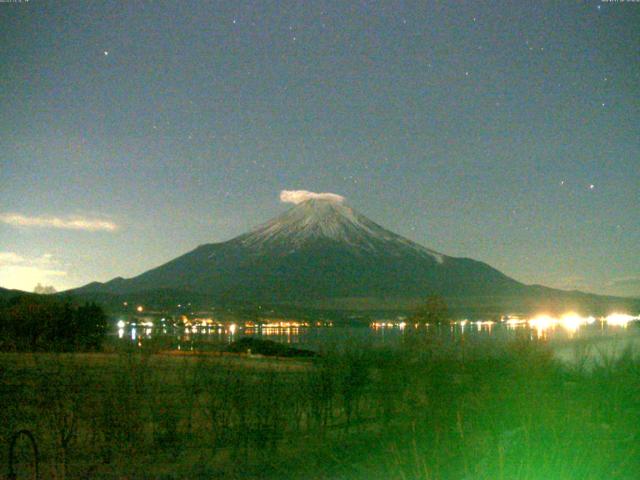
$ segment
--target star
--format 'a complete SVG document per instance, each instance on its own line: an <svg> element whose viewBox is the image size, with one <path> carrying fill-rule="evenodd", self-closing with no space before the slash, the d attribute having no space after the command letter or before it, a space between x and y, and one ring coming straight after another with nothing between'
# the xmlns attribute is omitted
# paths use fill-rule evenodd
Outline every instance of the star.
<svg viewBox="0 0 640 480"><path fill-rule="evenodd" d="M590 190L592 190L596 187L595 186L594 184L590 184L589 187Z"/></svg>
<svg viewBox="0 0 640 480"><path fill-rule="evenodd" d="M103 52L104 56L108 56L109 55L109 51L107 50L106 50Z"/></svg>

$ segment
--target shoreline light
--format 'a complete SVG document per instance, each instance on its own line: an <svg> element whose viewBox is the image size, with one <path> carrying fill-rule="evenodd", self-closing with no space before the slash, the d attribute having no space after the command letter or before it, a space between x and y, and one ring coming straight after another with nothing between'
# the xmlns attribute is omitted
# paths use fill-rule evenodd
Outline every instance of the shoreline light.
<svg viewBox="0 0 640 480"><path fill-rule="evenodd" d="M640 316L633 316L628 314L620 313L613 313L604 318L608 326L619 326L626 327L629 322L636 320L640 320Z"/></svg>

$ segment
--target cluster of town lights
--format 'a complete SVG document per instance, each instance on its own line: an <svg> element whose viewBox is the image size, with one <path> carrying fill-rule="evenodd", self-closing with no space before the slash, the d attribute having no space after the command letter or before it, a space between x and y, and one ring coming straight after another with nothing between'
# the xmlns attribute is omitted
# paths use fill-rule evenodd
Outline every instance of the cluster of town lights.
<svg viewBox="0 0 640 480"><path fill-rule="evenodd" d="M547 315L539 315L527 321L529 327L536 330L538 337L542 337L548 330L553 329L558 325L565 329L571 336L581 327L585 325L592 324L596 321L594 317L583 317L574 313L567 313L558 318Z"/></svg>
<svg viewBox="0 0 640 480"><path fill-rule="evenodd" d="M559 316L553 316L546 314L541 314L528 318L511 315L503 317L499 322L488 320L475 321L466 319L456 321L446 322L452 328L459 326L462 333L473 327L479 331L486 331L491 332L494 326L499 323L512 330L523 327L527 327L536 332L538 338L544 338L550 332L560 327L572 337L580 328L598 322L602 326L621 327L625 329L630 322L640 320L640 315L635 316L618 312L597 318L593 316L582 316L572 311ZM315 322L275 319L265 319L259 322L247 321L239 324L215 320L211 318L195 318L189 319L186 315L182 315L179 321L188 333L210 333L212 329L232 335L243 329L250 333L260 331L264 334L273 334L277 332L295 332L300 328L306 328L312 326L333 326L333 322L321 321ZM403 316L392 321L388 320L373 321L370 325L374 330L398 328L404 331L407 327L420 328L428 328L433 326L426 322L416 322ZM145 321L137 323L133 322L129 323L121 319L117 323L118 335L121 339L128 324L132 329L132 337L136 336L136 327L143 327L146 334L150 336L154 323L148 317ZM163 318L160 321L164 333L166 333L167 319ZM135 310L143 312L143 306L138 306Z"/></svg>
<svg viewBox="0 0 640 480"><path fill-rule="evenodd" d="M575 333L581 327L599 322L603 325L618 327L625 327L632 321L640 320L640 316L634 316L623 313L614 313L597 319L592 316L582 316L573 312L569 312L557 317L552 316L545 314L541 314L527 319L515 316L508 316L503 318L501 322L511 329L527 326L531 328L537 332L538 337L542 337L546 332L559 326L565 330L571 335ZM399 328L403 331L407 325L413 325L415 329L424 326L429 326L429 323L408 323L403 319L400 321L375 321L371 323L371 327L375 329L392 328ZM474 324L479 331L485 328L490 331L493 325L497 323L493 321L470 321L466 319L450 323L459 325L463 333L469 324Z"/></svg>
<svg viewBox="0 0 640 480"><path fill-rule="evenodd" d="M268 319L260 322L248 321L240 323L219 321L211 318L202 318L198 317L192 318L182 315L177 323L171 323L175 327L180 326L194 333L201 331L210 331L213 329L220 331L224 331L233 334L240 329L252 330L256 329L263 330L296 330L300 328L307 328L311 326L324 327L329 327L333 326L333 322L327 321L319 321L315 322L287 320ZM140 326L154 328L154 323L148 319L142 322L128 322L121 319L117 321L116 325L119 330L123 330L127 325L131 327ZM164 329L166 329L166 319L162 318L160 321Z"/></svg>
<svg viewBox="0 0 640 480"><path fill-rule="evenodd" d="M609 326L626 328L629 323L635 320L640 320L640 316L633 316L628 314L618 313L613 313L607 316L597 319L591 315L586 317L573 313L567 313L559 317L554 317L547 315L539 315L525 322L537 331L539 337L543 336L545 332L558 326L566 330L569 334L573 334L580 328L584 326L593 324L598 321L603 325L605 324Z"/></svg>

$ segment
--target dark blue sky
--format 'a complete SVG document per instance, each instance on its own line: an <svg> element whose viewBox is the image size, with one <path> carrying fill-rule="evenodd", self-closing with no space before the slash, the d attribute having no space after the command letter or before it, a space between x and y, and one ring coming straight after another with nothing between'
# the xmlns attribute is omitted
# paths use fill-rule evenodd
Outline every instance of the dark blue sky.
<svg viewBox="0 0 640 480"><path fill-rule="evenodd" d="M37 281L63 288L142 272L202 244L229 239L285 210L277 196L282 189L302 189L343 194L352 206L384 226L443 253L483 260L522 282L640 296L640 3L580 2L280 2L130 1L124 2L24 1L0 4L0 286L31 289Z"/></svg>

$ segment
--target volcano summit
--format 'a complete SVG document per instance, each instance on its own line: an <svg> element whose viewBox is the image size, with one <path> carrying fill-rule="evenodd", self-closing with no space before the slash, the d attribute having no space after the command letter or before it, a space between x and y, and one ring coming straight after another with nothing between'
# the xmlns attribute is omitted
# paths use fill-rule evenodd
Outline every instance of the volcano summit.
<svg viewBox="0 0 640 480"><path fill-rule="evenodd" d="M117 278L105 283L95 282L75 290L75 294L108 294L123 297L161 291L196 295L212 303L243 302L270 305L286 304L319 308L359 309L410 308L430 294L444 295L455 310L462 312L501 313L534 310L542 307L581 308L592 311L621 300L522 284L484 263L467 258L451 257L434 251L387 230L351 208L338 195L314 194L317 196L298 202L294 207L250 232L225 242L202 245L186 254L130 279Z"/></svg>

